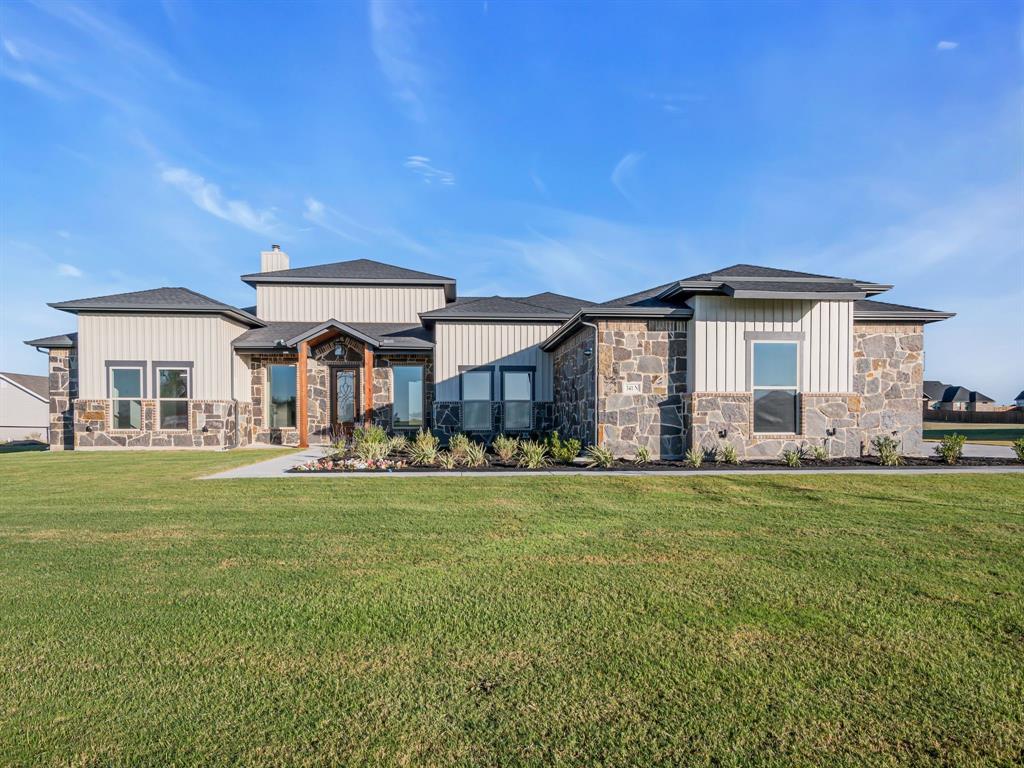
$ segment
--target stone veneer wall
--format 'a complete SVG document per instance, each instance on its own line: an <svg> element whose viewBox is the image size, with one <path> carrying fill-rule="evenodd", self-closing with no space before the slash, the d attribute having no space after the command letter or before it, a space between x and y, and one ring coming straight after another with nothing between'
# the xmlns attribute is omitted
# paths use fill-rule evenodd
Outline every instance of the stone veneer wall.
<svg viewBox="0 0 1024 768"><path fill-rule="evenodd" d="M381 353L374 356L372 417L373 423L391 432L395 431L392 427L393 389L392 365L423 365L423 408L424 422L423 429L431 430L434 393L433 353ZM399 428L399 432L420 431L416 428Z"/></svg>
<svg viewBox="0 0 1024 768"><path fill-rule="evenodd" d="M554 426L563 438L575 438L585 444L593 442L595 433L594 416L594 329L585 326L560 344L552 353L554 398L553 411Z"/></svg>
<svg viewBox="0 0 1024 768"><path fill-rule="evenodd" d="M75 400L74 405L74 436L76 448L226 448L235 446L235 404L231 401L189 400L189 425L187 430L162 430L158 428L158 400L141 400L141 428L137 430L114 430L111 424L111 400Z"/></svg>
<svg viewBox="0 0 1024 768"><path fill-rule="evenodd" d="M49 440L50 450L72 450L75 446L74 424L75 420L74 403L78 396L77 348L63 349L49 349L48 363L49 413Z"/></svg>
<svg viewBox="0 0 1024 768"><path fill-rule="evenodd" d="M825 446L831 457L857 457L861 451L860 431L858 427L863 398L851 393L800 393L800 435L777 435L753 434L753 393L722 393L702 392L691 394L691 406L692 416L690 438L691 445L712 453L725 442L734 445L741 459L779 458L785 451L820 445ZM724 429L725 437L719 435Z"/></svg>
<svg viewBox="0 0 1024 768"><path fill-rule="evenodd" d="M678 458L685 452L688 423L688 405L686 394L687 322L677 320L645 320L615 321L599 320L599 423L601 443L616 456L633 457L639 445L647 446L653 458ZM626 383L639 385L640 394L625 393Z"/></svg>
<svg viewBox="0 0 1024 768"><path fill-rule="evenodd" d="M860 421L861 438L867 453L872 439L878 435L893 435L902 443L902 452L909 455L925 453L922 435L922 411L924 359L923 344L923 326L918 324L881 324L855 323L854 328L854 391L862 396L863 406Z"/></svg>
<svg viewBox="0 0 1024 768"><path fill-rule="evenodd" d="M471 436L489 443L492 438L500 434L506 434L540 438L545 436L556 427L554 402L548 401L535 401L532 405L533 428L529 430L513 431L503 429L503 402L494 400L491 404L491 427L489 431L467 433ZM464 431L462 427L462 401L438 401L433 404L432 432L446 443L451 436Z"/></svg>

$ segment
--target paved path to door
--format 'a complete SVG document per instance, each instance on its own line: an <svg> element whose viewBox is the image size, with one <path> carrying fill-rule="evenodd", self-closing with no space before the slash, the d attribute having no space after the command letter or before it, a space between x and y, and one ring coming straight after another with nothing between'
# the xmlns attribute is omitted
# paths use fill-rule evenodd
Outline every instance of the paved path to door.
<svg viewBox="0 0 1024 768"><path fill-rule="evenodd" d="M519 471L499 471L479 472L467 471L378 472L320 473L288 473L287 470L299 464L324 455L324 447L314 447L201 478L205 480L259 478L350 479L368 477L410 478L437 477L507 477L600 475L621 476L684 476L791 474L895 474L912 475L941 473L953 471L963 473L989 473L1024 472L1024 465L1001 467L960 467L955 470L940 468L851 468L791 470L787 469L767 469L749 470L729 469L644 471L640 470L601 471L581 469L577 470ZM990 450L994 446L982 446Z"/></svg>

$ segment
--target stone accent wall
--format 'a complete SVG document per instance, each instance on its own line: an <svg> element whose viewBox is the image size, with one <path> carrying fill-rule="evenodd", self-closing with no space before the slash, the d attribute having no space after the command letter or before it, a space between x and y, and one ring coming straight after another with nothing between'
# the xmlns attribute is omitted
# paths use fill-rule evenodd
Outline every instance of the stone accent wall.
<svg viewBox="0 0 1024 768"><path fill-rule="evenodd" d="M491 430L486 432L469 432L470 436L488 443L499 434L507 434L540 439L556 428L555 415L555 403L548 401L537 401L532 404L533 429L524 431L511 431L503 429L503 401L491 402ZM432 431L445 443L453 435L464 431L462 427L462 401L438 401L433 404Z"/></svg>
<svg viewBox="0 0 1024 768"><path fill-rule="evenodd" d="M866 452L870 450L871 440L878 435L892 435L901 441L903 453L910 455L925 453L922 438L922 393L924 367L923 326L912 324L879 324L857 323L854 327L854 391L863 396L863 409L860 420L861 436Z"/></svg>
<svg viewBox="0 0 1024 768"><path fill-rule="evenodd" d="M49 350L48 370L49 378L49 440L50 450L72 450L75 444L74 421L74 402L78 396L78 386L77 349L55 349Z"/></svg>
<svg viewBox="0 0 1024 768"><path fill-rule="evenodd" d="M248 442L296 446L299 442L298 429L270 429L268 417L268 403L269 397L268 366L278 364L297 364L296 353L257 353L249 356L249 365L251 373L251 412L252 416Z"/></svg>
<svg viewBox="0 0 1024 768"><path fill-rule="evenodd" d="M434 389L433 353L379 353L374 357L372 417L373 423L382 427L390 432L395 431L392 426L393 390L393 365L423 365L424 429L431 429ZM407 433L419 430L410 428L402 428L396 431Z"/></svg>
<svg viewBox="0 0 1024 768"><path fill-rule="evenodd" d="M637 321L599 321L599 435L602 444L618 457L634 457L638 446L646 446L653 458L678 458L685 452L688 416L686 403L687 325L685 321L669 320L641 320ZM627 392L627 384L638 386L639 393Z"/></svg>
<svg viewBox="0 0 1024 768"><path fill-rule="evenodd" d="M229 448L235 445L234 427L236 417L234 401L189 400L189 425L187 430L159 430L158 400L141 400L141 428L136 430L115 430L111 423L111 400L76 400L74 404L74 427L75 447L83 449L98 448Z"/></svg>
<svg viewBox="0 0 1024 768"><path fill-rule="evenodd" d="M800 435L775 435L753 434L753 393L720 393L702 392L691 395L692 417L690 439L691 445L710 453L726 442L735 446L740 457L748 459L779 458L785 451L824 445L832 457L857 457L861 452L859 421L862 405L860 396L849 393L801 393L800 398Z"/></svg>
<svg viewBox="0 0 1024 768"><path fill-rule="evenodd" d="M576 438L586 445L594 441L594 357L593 353L595 330L585 326L560 344L552 353L554 397L554 426L563 438Z"/></svg>

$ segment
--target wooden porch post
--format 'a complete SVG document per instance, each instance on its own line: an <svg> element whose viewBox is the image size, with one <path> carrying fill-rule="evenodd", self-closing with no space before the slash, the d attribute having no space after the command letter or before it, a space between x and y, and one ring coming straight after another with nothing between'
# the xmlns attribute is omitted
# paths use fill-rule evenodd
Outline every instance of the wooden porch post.
<svg viewBox="0 0 1024 768"><path fill-rule="evenodd" d="M364 386L364 425L368 427L371 423L373 404L373 378L374 356L373 350L368 344L364 344L363 376Z"/></svg>
<svg viewBox="0 0 1024 768"><path fill-rule="evenodd" d="M303 341L298 344L297 379L297 393L298 397L297 410L297 415L299 443L299 447L308 448L308 342Z"/></svg>

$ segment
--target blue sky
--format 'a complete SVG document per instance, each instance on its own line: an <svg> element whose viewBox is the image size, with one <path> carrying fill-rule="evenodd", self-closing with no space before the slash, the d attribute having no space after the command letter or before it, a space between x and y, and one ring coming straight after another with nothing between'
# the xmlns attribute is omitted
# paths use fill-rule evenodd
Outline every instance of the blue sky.
<svg viewBox="0 0 1024 768"><path fill-rule="evenodd" d="M20 341L74 328L74 318L46 307L45 302L179 284L243 306L255 298L237 276L258 269L258 251L279 242L297 266L364 256L456 277L462 294L521 294L550 289L599 301L733 262L751 262L897 284L884 299L960 313L927 330L927 374L1007 400L1024 387L1024 187L1022 3L545 4L491 1L456 4L4 3L0 10L0 301L0 369L42 373L45 359Z"/></svg>

